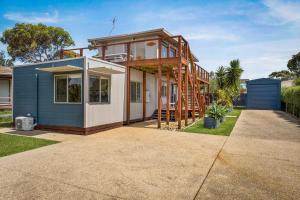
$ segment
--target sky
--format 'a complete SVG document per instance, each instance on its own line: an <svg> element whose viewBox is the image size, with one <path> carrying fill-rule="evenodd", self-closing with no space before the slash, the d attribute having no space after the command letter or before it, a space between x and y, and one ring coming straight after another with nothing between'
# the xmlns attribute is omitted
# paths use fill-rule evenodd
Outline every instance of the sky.
<svg viewBox="0 0 300 200"><path fill-rule="evenodd" d="M142 31L157 28L164 28L174 35L182 35L188 40L192 50L199 60L199 64L209 71L214 71L220 66L228 66L230 61L234 59L240 59L241 65L244 70L242 77L251 79L267 77L271 72L286 69L287 61L295 54L300 51L300 0L254 0L250 1L240 0L217 0L213 1L191 0L180 1L172 0L157 1L151 0L140 1L128 0L113 1L89 0L35 0L0 0L0 35L6 29L11 28L17 23L43 23L48 25L62 27L69 32L76 43L75 47L84 47L88 45L87 39L97 37L108 36L112 28L112 19L116 16L116 24L111 35ZM4 49L3 44L0 49Z"/></svg>

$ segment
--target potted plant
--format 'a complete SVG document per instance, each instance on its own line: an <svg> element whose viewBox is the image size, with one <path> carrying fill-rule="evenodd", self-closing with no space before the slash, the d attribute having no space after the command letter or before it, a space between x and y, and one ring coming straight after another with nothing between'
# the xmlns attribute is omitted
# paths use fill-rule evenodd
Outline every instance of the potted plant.
<svg viewBox="0 0 300 200"><path fill-rule="evenodd" d="M207 128L217 128L220 124L220 120L222 116L222 111L220 110L220 106L219 106L215 103L214 103L210 106L209 107L207 111L207 115L204 118L204 127Z"/></svg>

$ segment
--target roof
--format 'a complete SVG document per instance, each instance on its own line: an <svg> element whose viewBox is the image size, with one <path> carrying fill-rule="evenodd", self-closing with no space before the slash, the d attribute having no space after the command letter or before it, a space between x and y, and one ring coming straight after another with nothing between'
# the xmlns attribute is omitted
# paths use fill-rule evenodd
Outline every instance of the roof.
<svg viewBox="0 0 300 200"><path fill-rule="evenodd" d="M247 84L280 84L281 82L282 81L278 79L266 78L259 78L261 79L256 79L247 81Z"/></svg>
<svg viewBox="0 0 300 200"><path fill-rule="evenodd" d="M96 38L88 39L88 42L92 43L94 42L98 43L95 45L98 45L110 43L115 43L120 42L125 40L127 41L145 38L146 37L152 37L157 36L168 37L172 37L173 35L165 29L163 28L156 28L158 29L153 29L145 31L140 32L136 32L127 34L125 34L110 36ZM197 62L199 61L197 57L192 53L192 55L196 61ZM174 39L173 39L175 43L178 42Z"/></svg>
<svg viewBox="0 0 300 200"><path fill-rule="evenodd" d="M96 38L88 39L88 43L89 42L97 41L97 43L101 43L116 42L122 40L133 40L146 37L157 36L157 35L162 36L167 36L169 37L173 35L167 31L163 28L159 28L157 29L153 29L145 31L140 32L136 32L127 34L123 34L119 35L109 36Z"/></svg>
<svg viewBox="0 0 300 200"><path fill-rule="evenodd" d="M2 76L11 77L12 75L12 71L11 67L8 67L0 66L0 76Z"/></svg>

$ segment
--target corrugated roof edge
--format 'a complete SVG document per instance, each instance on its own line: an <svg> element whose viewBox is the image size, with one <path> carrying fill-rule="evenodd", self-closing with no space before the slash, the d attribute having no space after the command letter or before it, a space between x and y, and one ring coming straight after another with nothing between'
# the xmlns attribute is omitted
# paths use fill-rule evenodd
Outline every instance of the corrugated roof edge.
<svg viewBox="0 0 300 200"><path fill-rule="evenodd" d="M87 56L83 56L74 58L69 58L54 60L48 61L36 63L32 63L19 65L14 66L13 68L22 67L37 65L49 63L53 63L63 61L73 60L78 59L82 59L86 57Z"/></svg>
<svg viewBox="0 0 300 200"><path fill-rule="evenodd" d="M97 38L88 39L88 42L91 42L97 40L105 40L117 38L128 37L137 36L145 34L153 33L158 32L163 32L168 35L171 36L172 36L172 34L163 28L156 28L158 29L153 29L145 31L131 33L125 34L116 35L112 36L101 37Z"/></svg>

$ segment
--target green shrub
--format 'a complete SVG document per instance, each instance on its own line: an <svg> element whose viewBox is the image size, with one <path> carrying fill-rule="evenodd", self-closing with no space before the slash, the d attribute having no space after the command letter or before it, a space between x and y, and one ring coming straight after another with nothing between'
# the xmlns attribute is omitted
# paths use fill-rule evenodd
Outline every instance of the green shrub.
<svg viewBox="0 0 300 200"><path fill-rule="evenodd" d="M210 117L216 119L222 119L226 114L226 108L222 106L217 104L215 102L208 108L207 113L208 117Z"/></svg>
<svg viewBox="0 0 300 200"><path fill-rule="evenodd" d="M291 104L297 106L295 107L300 107L300 86L292 86L294 87L290 87L284 88L282 90L282 98L283 102L285 102L287 104Z"/></svg>

